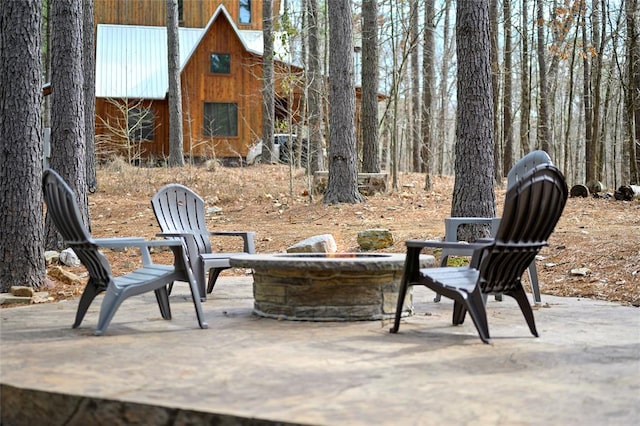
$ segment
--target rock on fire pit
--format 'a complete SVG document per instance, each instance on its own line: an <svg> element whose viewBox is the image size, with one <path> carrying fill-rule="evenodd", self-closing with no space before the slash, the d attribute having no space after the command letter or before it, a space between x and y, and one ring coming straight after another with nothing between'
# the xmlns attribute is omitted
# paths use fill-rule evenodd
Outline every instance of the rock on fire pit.
<svg viewBox="0 0 640 426"><path fill-rule="evenodd" d="M285 253L269 255L247 255L230 259L231 266L252 268L254 281L254 314L265 317L292 320L333 321L377 320L391 318L395 315L398 290L402 275L405 258L405 254L371 253ZM411 315L412 311L412 293L408 291L403 310L403 316ZM421 257L421 267L430 267L434 265L434 257L425 255Z"/></svg>

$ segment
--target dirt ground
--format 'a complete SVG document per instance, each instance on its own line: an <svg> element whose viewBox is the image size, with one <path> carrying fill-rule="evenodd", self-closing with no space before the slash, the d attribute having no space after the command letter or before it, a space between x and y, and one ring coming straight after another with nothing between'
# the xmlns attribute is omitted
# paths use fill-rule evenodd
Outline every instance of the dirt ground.
<svg viewBox="0 0 640 426"><path fill-rule="evenodd" d="M443 219L450 213L453 177L434 178L434 190L423 191L423 174L401 174L397 180L397 189L367 197L366 203L350 205L324 205L319 195L312 201L309 195L311 183L301 169L291 171L287 165L260 165L242 168L232 168L199 166L176 169L156 168L133 168L117 162L98 169L98 192L89 196L92 232L95 237L138 236L153 238L159 229L150 206L150 197L164 184L177 182L188 186L203 197L208 209L207 222L212 230L251 230L256 232L256 248L259 253L283 252L289 246L303 239L320 234L332 234L341 252L358 251L357 232L371 228L383 228L391 230L395 243L383 252L403 252L405 239L441 239L445 233ZM640 199L630 202L616 201L612 198L570 198L563 215L546 248L542 250L538 259L541 293L545 294L590 298L619 302L626 305L640 306ZM55 300L79 297L84 285L66 285L51 279L46 289ZM115 272L119 273L137 266L139 260L135 250L122 253L107 252ZM236 237L213 240L214 248L223 251L241 251L241 240ZM502 210L503 189L497 189L498 213ZM169 252L156 255L157 261L171 261ZM223 274L248 274L247 270L226 270ZM572 270L585 267L586 275L575 275ZM81 275L85 269L64 267Z"/></svg>

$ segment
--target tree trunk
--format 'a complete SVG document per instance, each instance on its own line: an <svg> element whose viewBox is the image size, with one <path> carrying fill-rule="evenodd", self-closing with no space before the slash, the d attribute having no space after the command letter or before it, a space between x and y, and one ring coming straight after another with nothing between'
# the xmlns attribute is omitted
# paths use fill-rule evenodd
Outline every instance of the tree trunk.
<svg viewBox="0 0 640 426"><path fill-rule="evenodd" d="M452 203L452 216L495 217L494 169L493 156L493 102L491 80L489 14L488 0L458 0L457 5L456 35L458 66L457 98L458 112L456 123L455 181ZM467 240L488 235L486 227L459 229L458 239Z"/></svg>
<svg viewBox="0 0 640 426"><path fill-rule="evenodd" d="M411 133L410 142L411 140L413 172L422 172L422 160L420 157L421 151L420 126L420 68L419 61L418 12L419 6L417 0L411 2L410 16L409 20L410 24L409 32L410 54L410 63L411 75L410 79L411 95L411 119L410 123Z"/></svg>
<svg viewBox="0 0 640 426"><path fill-rule="evenodd" d="M630 184L640 184L640 15L640 8L638 0L628 0L625 2L627 22L627 69L628 87L626 99L627 141L628 141L626 150L629 161Z"/></svg>
<svg viewBox="0 0 640 426"><path fill-rule="evenodd" d="M498 13L497 0L490 0L489 18L490 26L491 52L490 50L491 70L491 81L493 97L494 136L494 147L493 151L494 161L494 176L497 182L501 185L502 181L501 155L502 154L500 132L500 121L498 112L500 103L500 70L498 56L498 35L499 31L498 24Z"/></svg>
<svg viewBox="0 0 640 426"><path fill-rule="evenodd" d="M42 284L45 272L41 185L43 157L41 115L42 94L41 85L41 15L42 5L40 0L5 1L0 9L0 210L2 214L0 227L0 292L6 292L14 285L37 287Z"/></svg>
<svg viewBox="0 0 640 426"><path fill-rule="evenodd" d="M520 125L520 144L523 155L527 153L531 150L530 135L531 90L530 83L529 41L528 30L528 16L529 0L522 0L522 5L521 9L522 13L521 40L521 88L520 92L521 102Z"/></svg>
<svg viewBox="0 0 640 426"><path fill-rule="evenodd" d="M166 0L167 26L168 77L169 82L168 87L169 129L169 152L168 165L171 167L180 167L184 165L183 146L182 100L181 90L180 71L179 37L178 26L178 0ZM193 157L189 160L193 161Z"/></svg>
<svg viewBox="0 0 640 426"><path fill-rule="evenodd" d="M538 129L537 136L539 148L547 152L549 151L550 135L550 129L548 109L548 92L547 73L546 58L545 31L543 7L543 0L537 0L537 46L538 68L539 81L538 86Z"/></svg>
<svg viewBox="0 0 640 426"><path fill-rule="evenodd" d="M502 170L503 176L507 176L513 165L513 134L512 111L512 78L511 74L512 60L512 40L511 31L512 27L511 14L511 0L503 0L504 28L504 81L503 85L504 89L503 94L503 141L502 145L503 149L503 168Z"/></svg>
<svg viewBox="0 0 640 426"><path fill-rule="evenodd" d="M362 89L361 124L363 140L363 172L370 173L380 173L379 148L378 105L377 93L378 89L378 75L379 71L378 56L378 31L377 2L373 0L363 0L362 7Z"/></svg>
<svg viewBox="0 0 640 426"><path fill-rule="evenodd" d="M90 229L87 197L84 106L82 59L82 11L81 0L54 0L52 7L52 41L51 52L52 84L51 119L52 123L51 142L51 155L50 166L59 173L75 193L82 218L86 226ZM62 239L48 214L45 221L45 248L50 249L62 249L64 245Z"/></svg>
<svg viewBox="0 0 640 426"><path fill-rule="evenodd" d="M308 0L308 33L309 65L307 73L309 90L308 102L309 112L309 141L311 156L310 173L324 169L322 126L323 116L323 101L322 90L323 86L319 48L318 0Z"/></svg>
<svg viewBox="0 0 640 426"><path fill-rule="evenodd" d="M586 19L585 0L582 0L583 9L582 24L583 70L583 97L585 121L585 162L586 174L585 181L596 180L595 165L595 148L592 136L592 104L591 79L589 57L589 46L590 42L587 36Z"/></svg>
<svg viewBox="0 0 640 426"><path fill-rule="evenodd" d="M442 177L445 161L444 154L446 149L447 131L446 118L448 109L449 99L447 87L448 81L450 50L449 36L450 14L450 6L451 0L445 0L444 9L444 15L443 42L444 50L442 59L441 74L439 93L440 103L438 133L438 158L437 162L438 166L438 175Z"/></svg>
<svg viewBox="0 0 640 426"><path fill-rule="evenodd" d="M273 163L279 161L274 155L274 112L275 108L274 101L275 96L274 81L274 64L273 51L274 47L273 24L273 4L272 0L264 0L262 12L263 14L263 39L264 49L262 70L263 74L262 89L263 87L262 99L263 103L262 150L262 161L265 163Z"/></svg>
<svg viewBox="0 0 640 426"><path fill-rule="evenodd" d="M330 85L330 135L328 188L323 200L325 204L348 203L356 203L364 201L357 188L357 162L355 132L355 90L353 64L353 35L351 2L347 0L328 0L330 36L329 75Z"/></svg>
<svg viewBox="0 0 640 426"><path fill-rule="evenodd" d="M84 86L83 90L85 106L84 113L85 121L86 161L86 181L90 192L95 192L97 188L96 171L95 144L95 54L94 31L94 0L83 0L83 64Z"/></svg>
<svg viewBox="0 0 640 426"><path fill-rule="evenodd" d="M433 89L435 58L434 25L434 0L425 1L423 61L423 93L422 116L422 145L421 154L423 170L425 174L425 181L424 190L432 190L432 185L431 177L432 171L432 163L431 154L433 151L432 130L433 116ZM446 80L443 74L442 80Z"/></svg>

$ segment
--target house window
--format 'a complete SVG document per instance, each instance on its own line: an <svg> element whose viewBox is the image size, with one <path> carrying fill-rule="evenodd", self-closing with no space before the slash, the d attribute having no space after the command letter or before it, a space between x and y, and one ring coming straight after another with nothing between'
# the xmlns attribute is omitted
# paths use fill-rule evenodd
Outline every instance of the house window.
<svg viewBox="0 0 640 426"><path fill-rule="evenodd" d="M222 136L238 136L238 108L236 103L204 103L204 125L203 132L204 136L213 136L217 137Z"/></svg>
<svg viewBox="0 0 640 426"><path fill-rule="evenodd" d="M230 64L231 56L230 54L226 54L212 53L210 56L210 72L214 74L230 74Z"/></svg>
<svg viewBox="0 0 640 426"><path fill-rule="evenodd" d="M251 0L240 0L239 3L239 23L242 24L250 24L251 22Z"/></svg>
<svg viewBox="0 0 640 426"><path fill-rule="evenodd" d="M154 119L155 118L151 108L135 107L128 110L128 115L127 122L130 139L136 141L152 141L154 138L154 130L155 126Z"/></svg>

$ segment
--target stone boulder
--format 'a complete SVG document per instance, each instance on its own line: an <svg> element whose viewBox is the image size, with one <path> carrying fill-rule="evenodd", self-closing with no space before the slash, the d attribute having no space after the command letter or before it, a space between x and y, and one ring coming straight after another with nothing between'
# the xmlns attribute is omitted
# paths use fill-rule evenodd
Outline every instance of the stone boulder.
<svg viewBox="0 0 640 426"><path fill-rule="evenodd" d="M365 251L383 249L392 246L394 242L392 233L387 229L367 229L369 230L360 231L357 236L357 241L360 248Z"/></svg>
<svg viewBox="0 0 640 426"><path fill-rule="evenodd" d="M337 246L334 237L330 234L323 234L311 237L301 241L287 248L287 253L335 253L337 250Z"/></svg>

